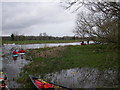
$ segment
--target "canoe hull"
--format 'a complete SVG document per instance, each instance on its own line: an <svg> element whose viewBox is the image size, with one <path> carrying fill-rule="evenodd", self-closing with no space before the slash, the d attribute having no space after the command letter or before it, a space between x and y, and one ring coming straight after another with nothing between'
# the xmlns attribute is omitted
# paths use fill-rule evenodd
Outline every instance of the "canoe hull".
<svg viewBox="0 0 120 90"><path fill-rule="evenodd" d="M67 90L71 90L70 89L60 85L54 83L43 81L43 80L33 76L34 75L29 75L30 79L35 87L36 88L39 90L45 89L46 88L41 88L33 81L36 80L37 80L46 84L48 84L48 88L50 89L59 88Z"/></svg>
<svg viewBox="0 0 120 90"><path fill-rule="evenodd" d="M36 89L41 90L33 81L33 77L35 76L29 75L29 77L32 83ZM38 79L38 78L37 77L37 79Z"/></svg>

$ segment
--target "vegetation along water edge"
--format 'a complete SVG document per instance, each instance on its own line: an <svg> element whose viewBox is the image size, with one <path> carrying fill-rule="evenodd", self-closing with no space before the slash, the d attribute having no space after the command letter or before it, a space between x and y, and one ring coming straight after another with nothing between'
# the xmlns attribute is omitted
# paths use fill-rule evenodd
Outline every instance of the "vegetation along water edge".
<svg viewBox="0 0 120 90"><path fill-rule="evenodd" d="M27 51L27 55L32 57L31 62L23 68L23 72L20 73L20 77L17 81L21 83L24 83L25 87L28 87L32 84L28 83L29 81L28 75L30 74L35 75L40 75L44 77L44 75L48 73L55 72L65 69L78 68L86 67L91 68L95 68L101 70L111 69L116 70L118 69L118 61L117 57L118 53L116 51L115 46L112 50L112 45L85 45L81 46L79 45L75 45L77 46L72 46L56 47L48 48L50 47L44 48L34 49L30 49Z"/></svg>

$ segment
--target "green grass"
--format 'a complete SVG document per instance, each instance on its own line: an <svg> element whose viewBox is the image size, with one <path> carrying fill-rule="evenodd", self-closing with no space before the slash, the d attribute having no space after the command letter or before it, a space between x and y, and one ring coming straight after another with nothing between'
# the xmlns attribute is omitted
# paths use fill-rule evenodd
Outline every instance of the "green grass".
<svg viewBox="0 0 120 90"><path fill-rule="evenodd" d="M23 83L27 83L29 79L28 80L28 76L29 74L38 75L43 75L44 77L44 74L54 72L59 71L63 69L78 68L85 67L92 68L96 68L101 70L110 69L118 69L117 57L117 53L114 51L110 49L106 49L107 46L105 45L85 45L81 46L66 46L62 48L65 48L59 51L59 55L55 57L52 56L48 57L41 57L34 55L37 53L39 53L54 49L54 48L37 49L31 50L28 53L28 55L32 55L33 61L24 67L24 72L28 71L26 72L28 73L24 74L22 72L22 76L18 79L18 81ZM24 84L29 86L29 82L28 84ZM51 54L57 54L55 53L57 52L53 53Z"/></svg>
<svg viewBox="0 0 120 90"><path fill-rule="evenodd" d="M12 41L4 40L3 39L2 44L13 44L11 43L20 44L33 44L46 43L64 43L75 42L79 42L79 40L30 40L16 41Z"/></svg>

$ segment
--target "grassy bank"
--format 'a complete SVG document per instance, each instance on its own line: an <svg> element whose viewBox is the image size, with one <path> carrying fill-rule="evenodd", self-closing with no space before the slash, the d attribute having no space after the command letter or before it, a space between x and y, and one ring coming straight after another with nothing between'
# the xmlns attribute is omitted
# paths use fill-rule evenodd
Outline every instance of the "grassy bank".
<svg viewBox="0 0 120 90"><path fill-rule="evenodd" d="M79 40L30 40L16 41L10 41L4 40L3 39L2 44L13 44L11 43L20 44L33 44L46 43L64 43L75 42L79 42Z"/></svg>
<svg viewBox="0 0 120 90"><path fill-rule="evenodd" d="M78 68L78 67L81 68L81 67L96 68L101 70L108 69L116 69L118 68L117 57L117 53L111 49L107 49L106 46L107 45L84 45L82 46L71 46L59 47L53 48L35 49L29 50L27 53L28 56L32 55L32 62L25 66L24 68L24 72L20 74L22 75L21 76L18 80L19 82L24 83L28 86L30 85L28 76L29 74L38 75L45 75L43 74L59 71L63 69ZM23 74L24 73L26 74Z"/></svg>

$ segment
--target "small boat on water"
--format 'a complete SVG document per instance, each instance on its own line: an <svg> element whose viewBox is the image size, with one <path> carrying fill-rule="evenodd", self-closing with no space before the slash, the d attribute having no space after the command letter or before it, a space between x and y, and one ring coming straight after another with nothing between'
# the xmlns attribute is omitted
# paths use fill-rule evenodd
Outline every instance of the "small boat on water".
<svg viewBox="0 0 120 90"><path fill-rule="evenodd" d="M55 89L68 90L72 90L70 89L65 87L54 83L44 81L44 80L38 78L33 76L34 75L29 75L30 79L35 87L36 88L39 90L46 89L50 89L57 90Z"/></svg>

